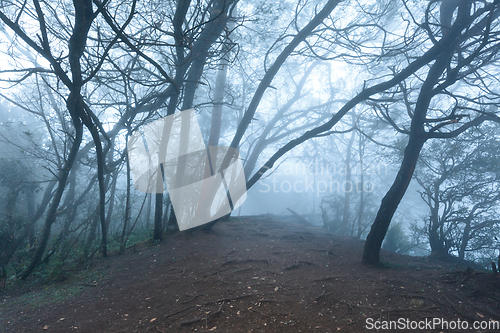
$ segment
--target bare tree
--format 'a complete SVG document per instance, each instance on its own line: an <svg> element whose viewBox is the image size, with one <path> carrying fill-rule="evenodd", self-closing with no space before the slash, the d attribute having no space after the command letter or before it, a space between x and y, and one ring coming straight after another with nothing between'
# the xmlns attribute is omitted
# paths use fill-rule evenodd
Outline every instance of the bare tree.
<svg viewBox="0 0 500 333"><path fill-rule="evenodd" d="M487 82L496 83L496 79L486 74L489 66L496 66L494 59L498 59L498 52L500 45L497 41L499 31L497 19L500 12L497 2L480 4L472 1L457 1L452 9L457 8L458 13L453 23L451 16L444 12L449 10L445 1L439 9L435 8L436 4L430 3L425 13L426 22L424 26L433 44L433 62L423 77L414 72L423 82L417 90L410 90L404 85L399 85L400 91L395 91L403 96L403 103L411 120L409 129L399 127L391 120L388 107L383 104L384 97L380 99L381 109L387 119L400 131L409 135L400 169L393 184L383 199L380 207L365 244L363 262L367 264L375 264L379 262L380 249L391 220L411 180L421 150L425 142L432 138L447 139L458 135L470 128L478 125L487 120L496 120L497 116L487 110L488 105L495 104L499 96L492 90ZM468 89L477 93L476 97L469 97L464 88L456 86L459 82L466 85ZM443 21L432 22L429 18L439 11ZM416 101L408 100L411 95L416 95ZM461 124L465 117L471 120Z"/></svg>
<svg viewBox="0 0 500 333"><path fill-rule="evenodd" d="M445 259L453 255L462 260L466 258L466 253L493 246L493 239L489 237L483 237L484 232L488 234L498 226L500 220L496 206L500 200L499 189L499 178L500 174L498 156L499 144L495 136L497 125L490 128L483 127L475 133L471 133L462 139L448 142L432 142L424 151L420 162L421 167L415 177L422 188L421 196L431 212L426 220L425 230L431 249L431 255Z"/></svg>

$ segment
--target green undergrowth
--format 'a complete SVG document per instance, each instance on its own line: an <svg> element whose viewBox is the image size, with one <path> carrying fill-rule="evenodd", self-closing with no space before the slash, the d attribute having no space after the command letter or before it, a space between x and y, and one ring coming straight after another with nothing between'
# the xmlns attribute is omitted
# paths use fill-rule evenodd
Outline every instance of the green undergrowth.
<svg viewBox="0 0 500 333"><path fill-rule="evenodd" d="M44 284L38 284L34 281L19 283L10 286L4 291L0 293L0 325L8 325L13 314L9 310L16 309L15 316L24 316L35 310L55 305L71 299L77 296L86 289L95 287L109 274L108 269L100 267L99 269L90 268L75 272L69 278L62 282L55 282Z"/></svg>
<svg viewBox="0 0 500 333"><path fill-rule="evenodd" d="M58 243L58 239L53 239L47 249L45 258L27 280L23 282L18 280L19 277L29 265L32 255L32 253L27 249L18 252L17 257L12 260L8 268L8 277L6 285L6 291L11 291L27 289L31 289L36 286L42 286L48 288L55 286L61 286L61 282L70 282L83 277L85 279L93 279L89 275L92 270L87 268L92 266L96 261L102 258L100 247L100 240L96 240L89 249L85 250L82 245L74 245L79 243L72 240L66 240ZM128 239L126 248L130 248L138 244L143 244L152 238L152 231L142 228L133 231ZM120 235L110 235L108 246L108 254L113 255L118 254L120 249Z"/></svg>

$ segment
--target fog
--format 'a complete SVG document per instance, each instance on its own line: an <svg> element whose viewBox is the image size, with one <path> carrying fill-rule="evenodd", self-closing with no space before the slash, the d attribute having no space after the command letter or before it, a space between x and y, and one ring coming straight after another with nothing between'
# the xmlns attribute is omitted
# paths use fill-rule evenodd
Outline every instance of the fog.
<svg viewBox="0 0 500 333"><path fill-rule="evenodd" d="M71 2L32 2L14 1L1 3L0 128L0 277L17 276L24 280L57 253L72 262L82 262L98 254L105 258L110 248L121 253L136 240L151 239L160 242L165 234L203 229L207 231L224 219L264 214L292 223L297 216L338 236L366 241L362 263L378 264L381 246L398 253L475 261L484 266L499 256L500 244L492 235L499 233L500 145L498 134L500 8L493 1L440 1L428 3L387 1L244 2L219 0L206 2L88 2L80 7Z"/></svg>

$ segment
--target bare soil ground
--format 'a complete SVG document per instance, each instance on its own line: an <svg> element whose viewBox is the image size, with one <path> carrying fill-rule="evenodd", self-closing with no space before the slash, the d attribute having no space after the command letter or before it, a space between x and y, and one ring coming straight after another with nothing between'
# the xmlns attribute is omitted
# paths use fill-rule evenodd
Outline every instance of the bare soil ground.
<svg viewBox="0 0 500 333"><path fill-rule="evenodd" d="M0 332L359 332L369 332L367 324L380 320L423 321L437 318L466 321L471 328L473 321L500 320L500 277L491 273L479 272L425 258L417 258L383 252L384 267L367 267L360 263L363 246L362 242L337 237L317 228L281 222L268 218L254 218L218 223L211 232L180 233L168 235L160 245L145 244L128 250L123 256L113 255L64 282L49 286L20 287L0 292ZM492 332L496 330L439 330L437 332ZM435 332L427 326L412 332Z"/></svg>

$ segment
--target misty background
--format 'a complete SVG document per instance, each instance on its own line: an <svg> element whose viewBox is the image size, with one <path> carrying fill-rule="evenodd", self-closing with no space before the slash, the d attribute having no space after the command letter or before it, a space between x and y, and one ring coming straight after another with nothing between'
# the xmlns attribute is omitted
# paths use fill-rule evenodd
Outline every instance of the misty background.
<svg viewBox="0 0 500 333"><path fill-rule="evenodd" d="M0 9L0 278L16 280L35 274L46 277L113 251L121 253L130 245L148 239L161 242L165 233L179 232L167 187L163 193L149 194L138 192L131 181L126 142L132 133L156 120L194 107L206 145L237 147L244 167L248 191L247 201L230 215L234 218L265 213L296 224L300 219L341 236L366 241L363 263L378 263L380 247L403 254L431 255L448 260L470 260L487 268L499 255L500 144L498 132L500 7L496 1L280 1L114 1L60 0L52 2L1 1ZM217 220L203 227L209 230Z"/></svg>

